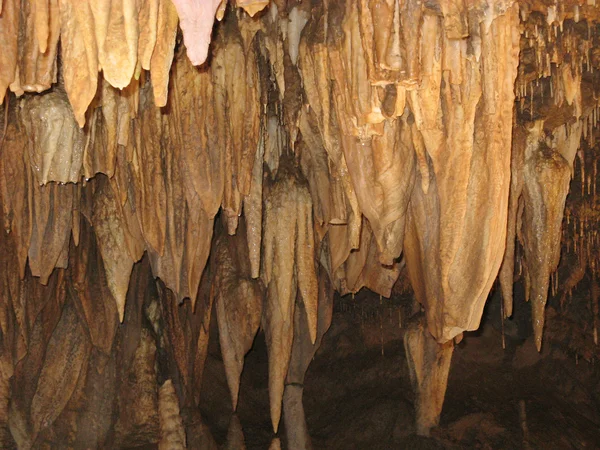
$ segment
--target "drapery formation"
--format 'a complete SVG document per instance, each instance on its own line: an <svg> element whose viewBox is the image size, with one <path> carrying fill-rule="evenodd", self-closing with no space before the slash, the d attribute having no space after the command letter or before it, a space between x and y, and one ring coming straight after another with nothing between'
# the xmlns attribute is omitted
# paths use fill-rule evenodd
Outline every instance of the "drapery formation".
<svg viewBox="0 0 600 450"><path fill-rule="evenodd" d="M505 314L510 316L516 253L532 302L536 343L541 347L547 291L560 255L563 210L576 155L584 162L580 139L593 139L598 113L596 31L597 7L568 0L554 6L524 1L277 1L125 0L0 0L0 99L4 102L0 148L0 187L4 230L2 239L0 418L8 417L11 438L24 448L54 439L52 433L64 433L76 407L102 394L85 388L93 378L107 386L106 409L113 418L96 430L95 440L106 442L111 424L120 423L112 443L136 433L177 442L182 424L169 422L174 410L197 405L211 312L215 306L234 409L243 359L261 323L269 345L271 414L276 430L296 335L315 345L326 326L319 327L322 276L342 295L365 287L388 297L405 261L417 300L425 306L428 330L440 344L478 327L487 295L499 273L505 300ZM127 375L141 380L135 389L148 390L149 431L142 417L111 406L110 396L126 390ZM164 349L172 363L157 397L152 397L153 362ZM160 280L158 292L146 278L149 272ZM8 394L23 387L8 411ZM299 310L304 314L302 332L297 328ZM173 383L181 402L174 405Z"/></svg>

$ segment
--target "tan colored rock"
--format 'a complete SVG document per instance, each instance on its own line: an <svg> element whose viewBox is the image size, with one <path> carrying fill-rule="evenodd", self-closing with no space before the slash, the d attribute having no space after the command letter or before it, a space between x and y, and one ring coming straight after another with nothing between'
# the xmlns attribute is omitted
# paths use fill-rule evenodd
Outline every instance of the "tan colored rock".
<svg viewBox="0 0 600 450"><path fill-rule="evenodd" d="M32 231L28 254L30 270L33 275L40 277L41 284L46 284L55 267L66 267L68 260L68 247L71 234L73 201L75 186L71 184L65 185L58 185L54 182L44 186L36 186L31 190L32 194L31 202L32 208Z"/></svg>
<svg viewBox="0 0 600 450"><path fill-rule="evenodd" d="M150 70L150 64L157 40L159 11L160 5L160 0L142 0L139 6L139 14L138 18L139 30L138 51L137 66L135 76L139 76L140 69Z"/></svg>
<svg viewBox="0 0 600 450"><path fill-rule="evenodd" d="M262 271L262 278L267 291L267 298L263 314L263 321L269 354L269 391L272 425L276 433L280 418L285 376L287 372L292 349L293 331L292 324L297 296L303 301L307 318L311 342L315 343L317 328L318 288L315 270L314 239L312 223L312 204L308 190L296 177L291 167L280 167L276 180L266 194L264 204L264 226Z"/></svg>
<svg viewBox="0 0 600 450"><path fill-rule="evenodd" d="M20 0L3 0L3 7L0 16L0 48L2 48L0 55L0 104L4 103L4 98L7 90L11 83L13 83L15 76L15 71L17 67L18 43L20 11Z"/></svg>
<svg viewBox="0 0 600 450"><path fill-rule="evenodd" d="M80 182L84 147L84 134L73 117L66 95L58 90L37 96L27 97L22 103L23 120L28 133L30 160L37 183L43 185L53 181L60 184Z"/></svg>
<svg viewBox="0 0 600 450"><path fill-rule="evenodd" d="M31 420L35 434L50 426L59 415L69 400L74 391L80 376L86 373L89 356L90 344L83 328L71 306L66 306L62 312L61 319L58 324L48 343L45 360L40 375L36 391L31 404Z"/></svg>
<svg viewBox="0 0 600 450"><path fill-rule="evenodd" d="M560 256L560 246L563 212L571 178L571 172L568 161L558 151L539 144L526 147L523 180L523 196L524 204L522 229L525 261L527 265L526 284L529 288L529 296L532 303L532 320L537 350L541 352L542 338L545 319L545 307L549 288L550 276L557 268ZM556 150L565 150L564 141L561 147Z"/></svg>
<svg viewBox="0 0 600 450"><path fill-rule="evenodd" d="M131 160L132 184L135 200L136 210L143 236L148 247L159 255L163 254L165 245L167 220L166 207L166 195L165 178L162 166L162 151L160 140L163 124L162 114L154 107L148 86L141 91L141 111L139 119L135 122L134 129L133 155Z"/></svg>
<svg viewBox="0 0 600 450"><path fill-rule="evenodd" d="M425 15L422 30L424 42L438 42L431 47L444 50L438 59L431 49L423 54L422 81L411 93L410 100L417 128L421 131L432 169L426 195L418 182L413 192L404 246L408 271L417 297L426 307L429 329L438 342L445 342L464 331L478 328L485 301L496 276L504 254L510 180L510 156L514 86L519 53L518 8L514 4L503 14L495 17L485 26L472 24L471 40L478 32L481 40L481 59L456 58L453 52L461 52L462 42L446 42L437 18ZM442 68L445 79L441 88Z"/></svg>
<svg viewBox="0 0 600 450"><path fill-rule="evenodd" d="M149 330L143 327L137 336L138 340L130 343L135 344L133 357L122 370L124 372L118 395L119 417L115 427L115 445L120 447L131 446L142 443L155 444L159 441L161 435L158 400L159 400L155 368L157 351L155 342Z"/></svg>
<svg viewBox="0 0 600 450"><path fill-rule="evenodd" d="M417 434L429 437L430 429L438 425L445 395L451 360L455 344L451 341L441 344L437 343L427 329L424 321L420 320L409 325L404 337L404 343L411 381L415 393L416 429Z"/></svg>
<svg viewBox="0 0 600 450"><path fill-rule="evenodd" d="M157 22L157 30L156 43L151 55L150 65L155 104L159 107L164 107L167 103L167 98L171 64L173 60L178 21L177 12L172 2L167 0L159 0Z"/></svg>
<svg viewBox="0 0 600 450"><path fill-rule="evenodd" d="M112 0L106 4L109 8L106 35L103 41L103 50L101 54L100 64L102 68L104 77L112 86L122 89L129 85L133 76L137 62L138 50L138 41L140 32L138 18L138 6L136 0Z"/></svg>
<svg viewBox="0 0 600 450"><path fill-rule="evenodd" d="M94 16L91 9L95 3L87 0L76 2L72 0L59 0L59 5L61 29L61 41L63 72L65 87L76 120L80 127L84 126L86 119L85 115L88 107L94 96L97 88L99 64L98 57L98 49L103 47L103 43L97 40L97 36L94 32Z"/></svg>
<svg viewBox="0 0 600 450"><path fill-rule="evenodd" d="M106 281L116 303L120 321L123 322L125 311L125 303L133 264L137 261L129 254L126 242L126 224L122 215L113 190L108 181L103 181L98 187L94 197L94 210L92 220L100 251L103 259L106 273Z"/></svg>
<svg viewBox="0 0 600 450"><path fill-rule="evenodd" d="M236 236L227 236L224 231L215 237L214 258L214 277L212 291L215 298L215 304L219 329L219 336L227 380L231 395L233 410L235 411L237 407L241 374L244 366L244 357L251 348L261 322L264 292L259 281L251 278L249 257L245 236L245 225L242 220Z"/></svg>
<svg viewBox="0 0 600 450"><path fill-rule="evenodd" d="M210 218L214 217L221 204L224 186L224 153L218 147L218 135L224 131L218 129L217 110L223 107L214 104L225 100L221 98L216 98L210 69L196 69L181 52L175 57L173 72L174 95L173 100L174 142L180 150L180 167L188 200L193 200L196 196L200 199L202 208Z"/></svg>
<svg viewBox="0 0 600 450"><path fill-rule="evenodd" d="M269 4L269 0L236 0L236 4L238 7L243 9L252 17L257 13L261 11L266 8Z"/></svg>
<svg viewBox="0 0 600 450"><path fill-rule="evenodd" d="M19 35L19 53L18 72L19 78L18 82L19 88L27 92L41 92L50 88L52 84L57 83L57 52L60 33L60 16L58 0L37 0L29 2L22 2L21 27Z"/></svg>
<svg viewBox="0 0 600 450"><path fill-rule="evenodd" d="M173 384L171 380L167 380L159 389L159 396L158 403L160 422L160 439L158 445L159 450L173 450L186 448L186 440L185 431L180 414L179 406L177 396Z"/></svg>
<svg viewBox="0 0 600 450"><path fill-rule="evenodd" d="M2 203L5 220L4 229L11 234L15 242L18 261L18 273L21 280L25 275L25 271L32 230L32 190L37 188L34 184L29 162L29 152L23 151L29 145L25 127L18 127L11 123L6 129L3 139L0 157L0 190L2 197Z"/></svg>
<svg viewBox="0 0 600 450"><path fill-rule="evenodd" d="M79 252L70 252L69 263L75 296L74 300L76 308L83 318L90 337L91 343L106 356L110 356L118 325L118 309L105 274L104 262L90 225L84 219L80 235Z"/></svg>

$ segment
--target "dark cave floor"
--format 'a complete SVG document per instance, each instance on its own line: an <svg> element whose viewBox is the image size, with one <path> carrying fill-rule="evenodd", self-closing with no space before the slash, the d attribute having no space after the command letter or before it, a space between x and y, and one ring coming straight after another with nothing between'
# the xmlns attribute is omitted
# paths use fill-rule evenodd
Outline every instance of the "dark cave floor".
<svg viewBox="0 0 600 450"><path fill-rule="evenodd" d="M403 329L399 327L399 309L385 306L374 307L367 313L363 307L341 308L337 303L332 325L308 370L305 381L304 402L308 427L315 449L426 449L449 448L516 449L520 448L559 449L600 448L600 361L595 364L568 354L547 342L541 355L537 353L531 337L524 340L506 335L506 350L502 349L500 332L487 321L477 333L469 333L455 349L440 426L433 430L430 439L414 435L412 394L402 341ZM247 356L241 385L238 412L247 448L267 450L273 437L269 418L266 348L263 335L259 333L253 349ZM204 377L202 393L202 416L220 447L226 445L231 406L218 344L218 332L214 326ZM283 421L280 431L285 449Z"/></svg>

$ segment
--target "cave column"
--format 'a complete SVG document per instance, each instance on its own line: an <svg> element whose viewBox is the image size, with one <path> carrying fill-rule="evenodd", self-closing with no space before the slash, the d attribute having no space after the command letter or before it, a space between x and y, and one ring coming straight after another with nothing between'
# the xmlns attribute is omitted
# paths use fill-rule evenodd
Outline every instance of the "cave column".
<svg viewBox="0 0 600 450"><path fill-rule="evenodd" d="M297 383L291 383L286 385L283 398L283 405L285 426L288 448L293 449L304 449L308 450L313 449L305 418L303 403L303 384Z"/></svg>
<svg viewBox="0 0 600 450"><path fill-rule="evenodd" d="M291 450L312 450L312 445L305 418L303 403L303 391L306 372L322 341L323 337L330 327L333 313L333 289L326 272L322 266L319 266L319 285L317 333L315 343L311 342L308 322L304 304L300 302L296 303L294 315L294 337L290 362L286 378L283 399L283 413L287 443L287 448Z"/></svg>
<svg viewBox="0 0 600 450"><path fill-rule="evenodd" d="M454 348L454 342L450 341L440 345L433 337L427 329L425 319L422 315L417 321L410 324L404 336L404 343L411 381L415 395L416 434L429 437L430 429L438 425L445 395L451 360Z"/></svg>

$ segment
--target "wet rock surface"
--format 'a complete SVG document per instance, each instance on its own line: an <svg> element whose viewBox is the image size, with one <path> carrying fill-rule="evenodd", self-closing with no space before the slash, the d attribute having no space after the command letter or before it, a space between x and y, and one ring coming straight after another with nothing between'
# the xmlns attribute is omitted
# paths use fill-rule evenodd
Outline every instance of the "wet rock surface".
<svg viewBox="0 0 600 450"><path fill-rule="evenodd" d="M213 447L230 437L229 447L293 448L455 445L537 447L595 445L594 437L580 423L598 424L586 372L571 376L570 362L593 365L598 359L600 319L600 202L597 197L600 126L600 7L595 1L479 0L329 0L0 0L0 357L0 447L38 448ZM337 319L319 351L331 323L334 291L357 301L337 300ZM502 351L486 344L499 332ZM483 319L486 324L476 341L466 333L478 330ZM403 419L412 409L417 413L413 427ZM450 411L441 409L448 386ZM262 414L268 409L271 423L265 427ZM403 293L405 302L385 305Z"/></svg>

